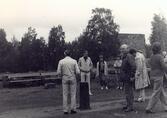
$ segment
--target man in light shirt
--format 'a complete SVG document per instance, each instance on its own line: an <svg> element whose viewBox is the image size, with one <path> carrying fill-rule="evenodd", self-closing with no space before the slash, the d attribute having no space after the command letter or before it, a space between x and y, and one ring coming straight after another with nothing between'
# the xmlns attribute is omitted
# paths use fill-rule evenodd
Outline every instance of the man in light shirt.
<svg viewBox="0 0 167 118"><path fill-rule="evenodd" d="M60 76L61 74L62 80L63 96L63 108L64 114L68 114L69 111L71 111L71 115L72 114L76 113L76 88L77 84L76 79L76 75L80 73L80 71L76 60L72 59L70 56L70 52L71 51L67 50L63 53L65 54L65 58L59 61L57 72ZM72 104L68 105L68 101L70 101L67 99L70 99L71 103ZM69 93L71 98L68 98Z"/></svg>
<svg viewBox="0 0 167 118"><path fill-rule="evenodd" d="M84 56L80 58L78 63L81 73L81 82L88 82L89 90L89 95L92 95L90 87L90 72L93 66L93 64L90 57L88 57L88 52L89 51L85 50L83 55Z"/></svg>

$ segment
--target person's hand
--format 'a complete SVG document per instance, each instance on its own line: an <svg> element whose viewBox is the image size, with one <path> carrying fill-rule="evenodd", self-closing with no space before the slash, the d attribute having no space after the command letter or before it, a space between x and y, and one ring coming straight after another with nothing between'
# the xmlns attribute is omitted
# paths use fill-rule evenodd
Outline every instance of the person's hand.
<svg viewBox="0 0 167 118"><path fill-rule="evenodd" d="M89 73L91 70L87 71L84 72Z"/></svg>
<svg viewBox="0 0 167 118"><path fill-rule="evenodd" d="M131 77L130 80L132 83L135 79L135 77Z"/></svg>
<svg viewBox="0 0 167 118"><path fill-rule="evenodd" d="M137 78L140 76L140 72L136 72L135 75L136 79Z"/></svg>
<svg viewBox="0 0 167 118"><path fill-rule="evenodd" d="M79 80L81 79L81 77L80 73L78 74L76 74L76 79Z"/></svg>
<svg viewBox="0 0 167 118"><path fill-rule="evenodd" d="M98 79L99 77L97 74L95 78Z"/></svg>
<svg viewBox="0 0 167 118"><path fill-rule="evenodd" d="M137 72L137 76L140 76L140 72Z"/></svg>

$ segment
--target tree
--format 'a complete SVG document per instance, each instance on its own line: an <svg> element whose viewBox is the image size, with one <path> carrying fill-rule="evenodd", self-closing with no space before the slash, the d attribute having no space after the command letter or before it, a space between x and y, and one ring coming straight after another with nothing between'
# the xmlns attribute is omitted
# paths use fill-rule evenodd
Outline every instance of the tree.
<svg viewBox="0 0 167 118"><path fill-rule="evenodd" d="M83 46L81 47L80 48L81 44L80 46L80 41L76 39L74 41L70 42L67 43L66 41L65 48L70 50L71 52L71 57L77 60L80 59L78 58L82 56L82 52Z"/></svg>
<svg viewBox="0 0 167 118"><path fill-rule="evenodd" d="M31 71L35 71L44 70L44 55L45 57L44 52L46 48L46 46L45 41L43 37L38 38L40 39L34 39L32 40L31 51L32 49L31 57L32 55L31 62Z"/></svg>
<svg viewBox="0 0 167 118"><path fill-rule="evenodd" d="M8 71L9 67L8 69L9 65L7 57L9 57L10 52L11 50L11 46L9 42L7 41L6 37L6 33L4 29L0 29L0 66L1 64L0 72L3 72Z"/></svg>
<svg viewBox="0 0 167 118"><path fill-rule="evenodd" d="M4 29L0 29L0 42L2 43L7 42L6 35L6 33Z"/></svg>
<svg viewBox="0 0 167 118"><path fill-rule="evenodd" d="M32 51L33 53L32 46L32 41L35 40L36 40L37 32L36 34L35 28L33 28L29 27L28 30L28 32L24 34L24 36L22 38L20 48L20 62L19 60L22 69L21 70L25 72L30 71L31 71L32 66L32 62L31 64L33 58Z"/></svg>
<svg viewBox="0 0 167 118"><path fill-rule="evenodd" d="M105 57L109 58L109 57L117 55L119 50L119 41L117 38L119 30L119 25L118 25L114 22L114 18L110 9L98 8L96 8L92 10L92 16L90 20L88 22L86 29L78 39L80 46L78 46L83 48L81 49L86 49L89 51L89 55L91 56L93 61L96 62L98 58L98 53L104 53Z"/></svg>
<svg viewBox="0 0 167 118"><path fill-rule="evenodd" d="M162 49L167 51L167 25L166 20L163 16L155 14L154 15L152 23L151 21L152 27L152 32L150 36L150 42L151 44L156 41L160 42L162 46Z"/></svg>
<svg viewBox="0 0 167 118"><path fill-rule="evenodd" d="M6 33L4 29L0 29L0 57L4 57L6 55L7 51L7 42L8 44L6 37Z"/></svg>
<svg viewBox="0 0 167 118"><path fill-rule="evenodd" d="M150 43L149 45L148 43L146 46L146 58L150 58L152 54L151 47Z"/></svg>
<svg viewBox="0 0 167 118"><path fill-rule="evenodd" d="M6 59L4 60L8 61L6 63L8 66L8 70L6 71L13 72L20 72L21 69L19 63L20 52L19 47L20 47L20 43L16 38L14 35L11 40L11 42L9 42L10 50L8 53L8 55Z"/></svg>
<svg viewBox="0 0 167 118"><path fill-rule="evenodd" d="M49 59L48 57L49 64L48 62L49 66L49 69L54 70L56 70L57 65L59 60L62 58L63 58L64 54L65 46L65 31L64 33L63 29L61 25L59 25L56 27L51 28L49 35L48 48L48 55Z"/></svg>
<svg viewBox="0 0 167 118"><path fill-rule="evenodd" d="M15 36L14 35L11 39L12 46L16 49L18 49L20 46L20 41L17 40Z"/></svg>

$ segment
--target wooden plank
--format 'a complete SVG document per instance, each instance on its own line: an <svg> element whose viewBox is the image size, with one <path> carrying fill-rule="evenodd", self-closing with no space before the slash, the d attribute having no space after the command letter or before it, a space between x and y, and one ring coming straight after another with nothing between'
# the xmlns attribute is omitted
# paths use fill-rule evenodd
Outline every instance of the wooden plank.
<svg viewBox="0 0 167 118"><path fill-rule="evenodd" d="M13 78L26 77L36 77L40 76L38 77L43 76L58 76L57 72L43 72L41 73L20 73L10 74L6 74L4 75L9 77L7 78Z"/></svg>
<svg viewBox="0 0 167 118"><path fill-rule="evenodd" d="M43 72L42 71L41 76L58 76L57 72Z"/></svg>
<svg viewBox="0 0 167 118"><path fill-rule="evenodd" d="M56 80L61 78L55 77L46 77L45 80Z"/></svg>
<svg viewBox="0 0 167 118"><path fill-rule="evenodd" d="M30 79L30 82L33 77L34 79L32 80L36 80L35 76L36 77L43 77L50 78L48 77L52 78L56 78L57 80L58 76L57 72L43 72L41 73L39 72L35 73L22 73L8 74L3 75L8 77L6 78L10 79L7 81L17 81L15 80L22 81L29 81Z"/></svg>
<svg viewBox="0 0 167 118"><path fill-rule="evenodd" d="M43 77L45 78L45 76L48 80L49 78L54 79L52 78L58 79L58 74L55 72L44 72L42 73L22 73L10 74L6 75L9 80L7 81L30 81L34 80L34 81L39 79L34 78L36 77L40 77L38 78Z"/></svg>
<svg viewBox="0 0 167 118"><path fill-rule="evenodd" d="M23 79L25 80L11 80L10 83L19 82L28 82L37 81L41 81L41 79L25 79L27 80Z"/></svg>
<svg viewBox="0 0 167 118"><path fill-rule="evenodd" d="M14 78L27 77L38 77L39 76L40 78L40 73L17 73L15 74L9 74L7 75L9 79L10 78Z"/></svg>

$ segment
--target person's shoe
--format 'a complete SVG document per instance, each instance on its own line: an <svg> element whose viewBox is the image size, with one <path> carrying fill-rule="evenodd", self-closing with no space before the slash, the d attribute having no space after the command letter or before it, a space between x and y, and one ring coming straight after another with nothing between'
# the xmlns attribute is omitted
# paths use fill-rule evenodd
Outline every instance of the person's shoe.
<svg viewBox="0 0 167 118"><path fill-rule="evenodd" d="M144 102L145 100L143 98L139 98L134 101L136 102Z"/></svg>
<svg viewBox="0 0 167 118"><path fill-rule="evenodd" d="M125 110L129 107L125 106L121 109L124 110Z"/></svg>
<svg viewBox="0 0 167 118"><path fill-rule="evenodd" d="M130 108L128 108L124 111L127 112L131 112L135 110L131 108Z"/></svg>
<svg viewBox="0 0 167 118"><path fill-rule="evenodd" d="M155 113L151 110L146 110L145 112L148 114Z"/></svg>
<svg viewBox="0 0 167 118"><path fill-rule="evenodd" d="M64 115L67 115L68 113L69 112L64 112Z"/></svg>
<svg viewBox="0 0 167 118"><path fill-rule="evenodd" d="M163 111L167 112L167 110L165 110Z"/></svg>
<svg viewBox="0 0 167 118"><path fill-rule="evenodd" d="M124 88L120 87L120 91L121 90Z"/></svg>
<svg viewBox="0 0 167 118"><path fill-rule="evenodd" d="M144 98L140 98L139 101L140 102L145 102L145 99Z"/></svg>
<svg viewBox="0 0 167 118"><path fill-rule="evenodd" d="M93 95L90 91L89 94L90 95L92 96Z"/></svg>
<svg viewBox="0 0 167 118"><path fill-rule="evenodd" d="M142 99L141 102L145 102L145 99Z"/></svg>
<svg viewBox="0 0 167 118"><path fill-rule="evenodd" d="M105 88L101 87L101 91L102 90Z"/></svg>
<svg viewBox="0 0 167 118"><path fill-rule="evenodd" d="M76 114L77 112L75 110L71 110L71 114Z"/></svg>
<svg viewBox="0 0 167 118"><path fill-rule="evenodd" d="M108 87L106 85L105 89L108 90Z"/></svg>
<svg viewBox="0 0 167 118"><path fill-rule="evenodd" d="M138 100L134 100L137 102L143 102L143 99L141 98L136 99Z"/></svg>

